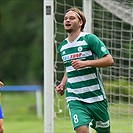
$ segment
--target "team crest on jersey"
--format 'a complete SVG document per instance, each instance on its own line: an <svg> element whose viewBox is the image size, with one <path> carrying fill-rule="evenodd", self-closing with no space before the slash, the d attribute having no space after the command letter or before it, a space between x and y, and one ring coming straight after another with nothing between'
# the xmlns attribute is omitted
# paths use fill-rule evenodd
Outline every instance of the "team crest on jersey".
<svg viewBox="0 0 133 133"><path fill-rule="evenodd" d="M105 52L106 50L106 48L105 47L101 47L101 51Z"/></svg>
<svg viewBox="0 0 133 133"><path fill-rule="evenodd" d="M83 48L80 46L79 48L78 46L78 51L81 52Z"/></svg>

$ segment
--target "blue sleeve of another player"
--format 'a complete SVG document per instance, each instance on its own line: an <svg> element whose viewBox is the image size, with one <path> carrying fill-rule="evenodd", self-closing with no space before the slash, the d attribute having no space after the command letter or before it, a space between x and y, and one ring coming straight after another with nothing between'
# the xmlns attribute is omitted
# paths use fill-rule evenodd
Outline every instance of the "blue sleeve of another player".
<svg viewBox="0 0 133 133"><path fill-rule="evenodd" d="M0 103L0 119L3 119L4 117L4 115L2 109L2 105Z"/></svg>

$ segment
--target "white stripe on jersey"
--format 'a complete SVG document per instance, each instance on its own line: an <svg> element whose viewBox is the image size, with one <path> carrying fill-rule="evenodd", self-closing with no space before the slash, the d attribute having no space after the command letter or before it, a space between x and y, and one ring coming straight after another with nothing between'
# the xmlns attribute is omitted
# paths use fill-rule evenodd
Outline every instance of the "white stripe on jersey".
<svg viewBox="0 0 133 133"><path fill-rule="evenodd" d="M66 68L66 72L71 72L76 70L71 66L67 67ZM83 67L85 68L81 68L76 71L80 70L83 70L88 68L92 68L90 67Z"/></svg>
<svg viewBox="0 0 133 133"><path fill-rule="evenodd" d="M93 79L97 78L96 77L95 73L91 74L89 74L81 76L74 77L70 78L68 78L68 82L70 83L74 83L78 82L85 81Z"/></svg>
<svg viewBox="0 0 133 133"><path fill-rule="evenodd" d="M99 90L100 89L99 84L95 85L79 88L75 89L67 88L67 91L71 93L71 92L75 94L80 94L88 92L94 92L92 91Z"/></svg>
<svg viewBox="0 0 133 133"><path fill-rule="evenodd" d="M68 97L66 98L67 102L72 101L70 100L75 100L82 101L88 103L92 103L104 100L103 95L101 95L99 96L93 97L84 99L75 97Z"/></svg>
<svg viewBox="0 0 133 133"><path fill-rule="evenodd" d="M78 58L85 58L91 56L92 56L92 52L90 50L88 51L81 52L69 54L62 56L62 60L65 62L66 61ZM75 56L73 59L73 55L79 55L77 57Z"/></svg>
<svg viewBox="0 0 133 133"><path fill-rule="evenodd" d="M61 47L60 52L66 49L79 46L83 46L88 45L83 39L83 41L79 41L75 40L75 41L71 43L69 41L66 45L62 46L62 49Z"/></svg>

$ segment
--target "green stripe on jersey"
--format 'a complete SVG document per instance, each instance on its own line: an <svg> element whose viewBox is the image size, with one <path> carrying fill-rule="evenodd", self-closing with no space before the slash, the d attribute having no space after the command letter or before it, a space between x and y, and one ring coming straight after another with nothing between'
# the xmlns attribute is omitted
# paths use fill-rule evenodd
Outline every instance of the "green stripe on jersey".
<svg viewBox="0 0 133 133"><path fill-rule="evenodd" d="M103 95L101 91L97 90L95 92L94 90L92 94L92 92L84 93L79 94L81 93L77 94L73 93L74 92L70 93L72 92L67 92L66 95L68 97L75 97L87 99L88 98L97 97L101 95ZM78 96L77 97L77 95L78 95Z"/></svg>
<svg viewBox="0 0 133 133"><path fill-rule="evenodd" d="M79 70L75 70L70 68L71 70L68 70L69 68L66 68L68 70L67 76L68 76L68 78L75 77L75 76L87 75L88 74L96 73L97 71L96 68L84 68Z"/></svg>
<svg viewBox="0 0 133 133"><path fill-rule="evenodd" d="M97 85L99 85L98 81L96 81L98 79L92 79L90 80L84 81L73 83L71 83L67 82L67 88L75 89L79 88L88 87L89 90L89 86L91 89L92 86ZM97 90L98 89L101 87L97 86ZM97 82L97 84L95 83Z"/></svg>

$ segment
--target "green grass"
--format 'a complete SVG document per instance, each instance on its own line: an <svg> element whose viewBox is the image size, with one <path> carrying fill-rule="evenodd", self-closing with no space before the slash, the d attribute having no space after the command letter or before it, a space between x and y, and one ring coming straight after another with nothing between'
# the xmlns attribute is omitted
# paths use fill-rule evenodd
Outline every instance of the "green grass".
<svg viewBox="0 0 133 133"><path fill-rule="evenodd" d="M28 93L24 92L16 92L18 93L12 92L2 92L2 104L4 115L4 125L5 133L44 133L44 126L43 117L42 119L38 119L36 113L36 100L35 93L29 92Z"/></svg>
<svg viewBox="0 0 133 133"><path fill-rule="evenodd" d="M126 122L126 119L125 118L121 118L121 120L116 119L118 118L113 118L111 121L111 132L114 133L133 133L133 129L132 125L133 127L132 123L133 124L133 120L132 119L131 123L127 123ZM71 121L69 120L62 121L60 120L56 120L55 122L57 123L55 124L59 126L56 126L55 131L55 133L74 133L73 126L72 128ZM92 133L96 133L95 132L92 128ZM125 126L125 123L127 124Z"/></svg>
<svg viewBox="0 0 133 133"><path fill-rule="evenodd" d="M114 133L133 133L133 106L131 104L129 105L126 103L114 103L116 104L109 105L110 114L111 120L111 132ZM68 108L66 112L65 109L66 111L65 104L65 100L60 97L59 97L60 99L60 103L59 101L60 106L59 105L57 106L56 104L55 108L57 112L58 112L58 107L60 107L59 109L62 109L63 111L62 113L57 113L57 118L55 120L55 132L58 133L74 133L74 132L70 119L66 118L68 119L64 119L62 118L68 117ZM93 131L92 129L92 133L95 133L94 129ZM57 102L57 98L55 101ZM130 115L128 114L130 111Z"/></svg>
<svg viewBox="0 0 133 133"><path fill-rule="evenodd" d="M114 133L133 133L133 117L131 117L131 121L128 123L126 123L127 119L127 117L122 117L122 115L120 120L116 117L117 118L112 117L111 120L111 132ZM56 124L55 129L55 133L74 133L73 126L72 128L71 121L69 120L57 120L56 118L55 122ZM97 133L93 130L92 128L92 133Z"/></svg>
<svg viewBox="0 0 133 133"><path fill-rule="evenodd" d="M17 92L18 93L12 92L2 92L2 104L5 117L4 119L4 123L5 133L44 133L44 122L42 117L42 119L38 119L36 113L36 100L35 93L29 92L31 93L27 93ZM112 110L111 117L111 129L112 133L133 133L133 107L129 108L130 107L126 104L122 104L120 105L111 105L110 108L111 112ZM55 118L55 133L75 133L75 131L74 131L70 120L68 117L68 108L66 112L64 110L66 110L65 99L64 101L60 101L62 105L60 106L62 107L59 108L64 109L63 112L64 113L59 113L57 114L57 118ZM122 113L121 115L115 114L113 112L117 113L117 112L121 111L125 113L124 116ZM130 108L131 112L131 115L129 116L128 117L127 112ZM91 133L95 133L94 129ZM67 115L67 119L65 118Z"/></svg>

